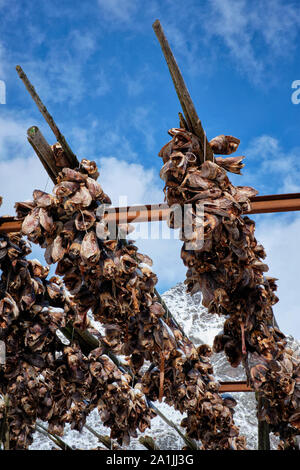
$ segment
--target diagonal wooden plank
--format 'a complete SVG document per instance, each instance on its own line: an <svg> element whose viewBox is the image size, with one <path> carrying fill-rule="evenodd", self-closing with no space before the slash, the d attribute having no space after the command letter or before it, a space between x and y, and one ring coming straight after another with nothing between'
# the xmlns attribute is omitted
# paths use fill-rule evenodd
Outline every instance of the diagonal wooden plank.
<svg viewBox="0 0 300 470"><path fill-rule="evenodd" d="M16 68L18 74L20 78L23 82L26 88L31 96L35 102L39 110L43 116L50 127L55 136L57 140L61 145L69 162L70 167L73 168L77 166L78 159L72 151L65 138L61 133L53 118L48 111L46 107L39 96L34 87L23 70L21 66L17 65Z"/></svg>
<svg viewBox="0 0 300 470"><path fill-rule="evenodd" d="M195 134L199 139L202 150L202 161L207 160L214 161L214 155L211 147L207 139L206 134L203 128L190 95L179 68L159 20L156 20L153 24L153 28L160 44L172 78L174 86L182 108L189 130Z"/></svg>
<svg viewBox="0 0 300 470"><path fill-rule="evenodd" d="M53 152L50 146L37 126L33 126L28 129L27 134L27 139L30 144L34 150L40 160L49 176L52 180L55 185L56 183L56 178L58 174L59 170L55 165L55 161L53 157Z"/></svg>

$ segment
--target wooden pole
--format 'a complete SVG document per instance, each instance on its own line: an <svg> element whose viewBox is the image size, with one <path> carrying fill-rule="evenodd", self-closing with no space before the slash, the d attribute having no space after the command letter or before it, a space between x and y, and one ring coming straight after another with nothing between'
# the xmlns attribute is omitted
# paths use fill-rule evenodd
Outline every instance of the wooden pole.
<svg viewBox="0 0 300 470"><path fill-rule="evenodd" d="M152 437L148 436L141 436L139 439L139 441L143 446L149 450L160 450L158 446L155 443Z"/></svg>
<svg viewBox="0 0 300 470"><path fill-rule="evenodd" d="M97 432L90 426L87 424L85 424L84 427L91 433L96 437L98 438L99 442L101 442L107 449L112 450L113 448L113 444L115 447L115 445L109 436L103 436L101 435Z"/></svg>
<svg viewBox="0 0 300 470"><path fill-rule="evenodd" d="M182 108L188 128L192 132L198 137L201 145L203 155L202 156L202 161L207 160L214 161L214 155L211 147L208 141L200 120L198 116L194 105L179 68L168 42L159 20L156 20L153 24L153 28L160 44L172 78L174 86Z"/></svg>
<svg viewBox="0 0 300 470"><path fill-rule="evenodd" d="M52 180L55 185L57 183L56 179L58 175L59 170L57 169L53 155L53 151L41 132L38 127L32 125L27 131L27 139L30 144L33 148L44 167L49 176Z"/></svg>
<svg viewBox="0 0 300 470"><path fill-rule="evenodd" d="M10 404L9 395L7 394L3 396L2 402L2 406L3 416L0 422L0 445L2 445L2 450L9 450L9 431L8 416L8 412Z"/></svg>
<svg viewBox="0 0 300 470"><path fill-rule="evenodd" d="M130 375L134 381L136 380L135 376L131 370L130 367L120 361L107 347L107 346L86 330L82 330L78 328L75 328L70 321L66 326L60 329L64 336L71 341L76 338L80 346L83 353L88 356L91 351L99 347L104 345L104 350L103 354L106 354L119 369L126 373Z"/></svg>
<svg viewBox="0 0 300 470"><path fill-rule="evenodd" d="M73 451L74 449L65 442L57 435L47 430L48 429L41 424L36 423L36 430L40 433L44 435L54 442L58 447L65 451Z"/></svg>
<svg viewBox="0 0 300 470"><path fill-rule="evenodd" d="M186 337L186 335L184 331L172 314L167 305L159 293L156 288L154 288L154 292L158 300L158 301L163 307L165 311L165 317L167 318L171 318L175 327L180 330L182 334Z"/></svg>
<svg viewBox="0 0 300 470"><path fill-rule="evenodd" d="M264 420L260 420L259 417L261 411L263 407L264 402L264 398L260 392L256 392L255 394L257 402L258 418L258 450L270 450L270 437L269 435L270 431L269 424Z"/></svg>
<svg viewBox="0 0 300 470"><path fill-rule="evenodd" d="M53 118L50 114L37 93L34 87L23 70L21 66L17 65L16 68L18 74L25 86L31 96L35 102L39 110L43 116L53 132L57 140L61 145L69 162L70 167L73 168L77 166L77 159L75 155L66 141L64 137L61 133Z"/></svg>
<svg viewBox="0 0 300 470"><path fill-rule="evenodd" d="M191 439L182 433L179 428L175 425L175 423L166 417L147 397L147 402L148 406L154 410L156 414L162 418L165 422L177 432L184 441L189 449L194 450L199 450L196 442L192 439Z"/></svg>

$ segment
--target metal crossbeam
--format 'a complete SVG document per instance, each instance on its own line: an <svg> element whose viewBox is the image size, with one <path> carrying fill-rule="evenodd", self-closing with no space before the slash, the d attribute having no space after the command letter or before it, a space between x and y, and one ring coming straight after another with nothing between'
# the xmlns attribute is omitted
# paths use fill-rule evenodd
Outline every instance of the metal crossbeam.
<svg viewBox="0 0 300 470"><path fill-rule="evenodd" d="M170 214L170 207L166 204L158 204L154 205L140 205L125 207L108 207L104 216L108 223L115 222L116 224L129 223L151 222L167 220ZM261 196L257 196L251 199L251 210L245 214L275 213L293 211L300 211L300 193L294 193L292 194L273 195ZM15 217L3 216L5 217L0 217L0 233L5 233L18 232L21 230L22 220Z"/></svg>
<svg viewBox="0 0 300 470"><path fill-rule="evenodd" d="M248 385L246 381L229 381L227 382L218 382L220 383L220 387L219 392L223 393L224 392L254 392L253 388Z"/></svg>

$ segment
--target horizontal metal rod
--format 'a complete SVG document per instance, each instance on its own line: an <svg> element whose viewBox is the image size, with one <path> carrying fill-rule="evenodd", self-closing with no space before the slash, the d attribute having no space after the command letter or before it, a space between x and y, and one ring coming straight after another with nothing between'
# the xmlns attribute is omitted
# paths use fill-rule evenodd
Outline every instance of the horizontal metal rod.
<svg viewBox="0 0 300 470"><path fill-rule="evenodd" d="M167 204L142 205L123 207L113 207L107 208L104 216L107 222L116 222L117 224L162 221L168 219L171 210ZM292 194L257 196L251 199L251 210L246 214L274 213L277 212L300 211L300 193L294 193ZM20 232L22 220L12 217L4 216L6 217L0 217L0 233Z"/></svg>
<svg viewBox="0 0 300 470"><path fill-rule="evenodd" d="M219 392L223 393L224 392L254 392L254 390L249 386L248 386L246 381L241 381L237 382L231 381L233 382L218 382L220 383L220 387Z"/></svg>
<svg viewBox="0 0 300 470"><path fill-rule="evenodd" d="M261 196L257 196L251 199L251 209L248 214L272 213L279 212L300 211L300 193L290 193L292 194L269 195Z"/></svg>

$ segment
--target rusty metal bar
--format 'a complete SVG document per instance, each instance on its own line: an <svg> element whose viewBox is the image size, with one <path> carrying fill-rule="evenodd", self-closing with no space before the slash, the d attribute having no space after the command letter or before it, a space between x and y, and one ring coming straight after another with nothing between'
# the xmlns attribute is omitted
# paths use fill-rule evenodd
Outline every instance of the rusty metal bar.
<svg viewBox="0 0 300 470"><path fill-rule="evenodd" d="M116 216L117 223L134 222L150 222L166 220L169 216L170 212L170 207L166 204L158 204L154 205L135 206L120 208L109 208L106 216L108 221L112 221ZM300 211L300 193L294 193L292 194L257 196L251 199L251 210L246 214L274 213L277 212Z"/></svg>
<svg viewBox="0 0 300 470"><path fill-rule="evenodd" d="M300 211L300 193L292 193L290 194L269 195L261 196L257 196L251 199L251 209L248 214L273 213L277 212Z"/></svg>
<svg viewBox="0 0 300 470"><path fill-rule="evenodd" d="M170 207L166 204L157 204L153 205L141 205L125 207L111 207L106 210L105 217L108 222L116 221L117 224L128 223L150 222L166 220L169 216L170 212ZM295 193L293 194L273 195L261 196L257 196L251 200L251 210L247 214L273 213L277 212L300 211L300 193ZM0 217L0 233L20 232L22 221L14 217Z"/></svg>
<svg viewBox="0 0 300 470"><path fill-rule="evenodd" d="M0 220L0 233L9 233L18 232L21 230L22 220L20 220L14 217L1 217Z"/></svg>
<svg viewBox="0 0 300 470"><path fill-rule="evenodd" d="M237 382L231 381L233 382L220 382L220 387L219 391L222 393L225 392L254 392L254 390L249 386L248 386L246 381L241 381Z"/></svg>

